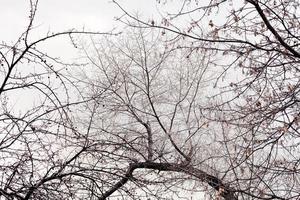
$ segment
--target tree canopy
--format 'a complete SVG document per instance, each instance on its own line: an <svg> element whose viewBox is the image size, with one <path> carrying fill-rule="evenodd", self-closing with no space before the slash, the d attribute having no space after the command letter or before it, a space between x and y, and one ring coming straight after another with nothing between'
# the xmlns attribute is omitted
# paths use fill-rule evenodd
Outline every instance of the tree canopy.
<svg viewBox="0 0 300 200"><path fill-rule="evenodd" d="M47 34L35 40L31 38L38 1L30 1L30 16L26 29L13 44L3 40L0 45L0 102L0 199L180 199L300 199L300 156L299 135L300 111L299 30L300 6L297 0L284 1L250 0L240 1L222 0L199 1L195 0L156 1L161 13L149 19L133 13L118 1L112 1L124 14L117 17L123 32L96 32L74 29L67 31ZM63 58L53 57L39 46L44 43L63 36L78 52L78 60L68 64ZM15 103L17 98L22 100L21 105Z"/></svg>

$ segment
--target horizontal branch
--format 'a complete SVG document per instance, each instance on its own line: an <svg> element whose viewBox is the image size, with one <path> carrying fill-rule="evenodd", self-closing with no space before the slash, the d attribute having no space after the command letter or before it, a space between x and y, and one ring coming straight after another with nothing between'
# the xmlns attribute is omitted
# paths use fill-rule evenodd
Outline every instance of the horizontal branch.
<svg viewBox="0 0 300 200"><path fill-rule="evenodd" d="M182 173L186 174L191 175L197 178L202 182L206 183L219 192L222 197L226 200L237 200L237 199L234 195L234 190L233 190L224 184L220 179L205 172L196 168L189 166L180 164L168 163L143 162L138 162L140 163L134 163L130 164L128 169L126 173L123 178L116 183L113 187L103 194L101 198L98 199L100 200L104 200L114 193L116 191L126 184L132 177L133 179L133 173L135 169L149 169L161 171L170 171Z"/></svg>

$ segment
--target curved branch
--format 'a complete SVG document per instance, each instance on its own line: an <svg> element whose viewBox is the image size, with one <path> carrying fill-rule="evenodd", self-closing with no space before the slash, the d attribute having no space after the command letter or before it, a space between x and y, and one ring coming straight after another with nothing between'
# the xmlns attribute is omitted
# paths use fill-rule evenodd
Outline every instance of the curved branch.
<svg viewBox="0 0 300 200"><path fill-rule="evenodd" d="M123 186L132 178L133 178L133 173L135 169L149 169L163 171L169 171L178 172L186 174L191 175L197 178L202 182L206 183L219 192L220 196L221 196L226 200L237 200L237 198L234 194L234 190L233 189L229 187L218 178L207 173L203 171L193 167L181 164L171 163L166 163L144 162L140 162L138 163L132 163L130 164L128 169L123 178L116 183L113 187L103 194L101 198L98 199L100 200L104 200L107 198Z"/></svg>

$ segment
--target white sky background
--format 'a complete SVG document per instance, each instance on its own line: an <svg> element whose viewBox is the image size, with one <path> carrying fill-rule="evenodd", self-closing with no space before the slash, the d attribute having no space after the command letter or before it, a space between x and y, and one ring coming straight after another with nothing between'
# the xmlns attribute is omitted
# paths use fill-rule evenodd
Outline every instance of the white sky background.
<svg viewBox="0 0 300 200"><path fill-rule="evenodd" d="M40 0L39 2L37 16L35 20L35 25L40 32L50 30L54 32L67 30L73 28L82 29L84 26L86 30L103 31L103 32L109 30L117 25L114 19L115 16L120 16L121 12L119 8L109 0ZM24 29L28 21L29 9L29 0L0 0L0 4L1 10L0 15L1 19L0 24L2 28L0 34L1 40L6 40L19 35ZM156 0L119 0L118 2L131 11L138 11L144 15L151 15L156 9Z"/></svg>
<svg viewBox="0 0 300 200"><path fill-rule="evenodd" d="M49 30L49 32L60 32L72 29L84 30L89 31L107 32L122 25L114 19L122 14L121 10L113 3L109 0L39 0L37 15L34 22L35 28L31 35L36 39L45 36ZM0 15L0 41L4 41L8 43L14 43L20 35L25 29L28 23L29 9L29 0L0 0L0 6L1 10ZM131 12L139 12L144 16L150 17L157 14L156 4L156 0L119 0L118 2L125 8ZM65 38L56 38L48 42L47 50L56 54L62 58L70 57L73 53L65 50L70 43L70 41Z"/></svg>
<svg viewBox="0 0 300 200"><path fill-rule="evenodd" d="M48 32L52 33L65 31L73 29L89 31L102 32L108 32L115 28L116 28L115 32L122 31L120 27L124 26L120 22L116 21L114 17L119 17L124 13L110 0L39 0L37 14L34 23L34 29L31 34L32 41L45 36ZM29 0L0 0L0 41L4 41L11 44L15 42L28 25L29 7ZM166 6L164 7L163 3L158 4L156 0L117 0L118 3L127 11L132 14L138 13L143 20L148 19L157 18L162 10L166 10L172 13L178 11L181 6L181 1L174 1L170 0ZM68 59L76 57L74 54L74 49L70 47L70 42L69 38L58 37L45 42L47 45L45 49L51 56L60 57L64 59ZM217 21L221 22L225 19L219 18ZM202 0L203 3L210 2L207 0Z"/></svg>

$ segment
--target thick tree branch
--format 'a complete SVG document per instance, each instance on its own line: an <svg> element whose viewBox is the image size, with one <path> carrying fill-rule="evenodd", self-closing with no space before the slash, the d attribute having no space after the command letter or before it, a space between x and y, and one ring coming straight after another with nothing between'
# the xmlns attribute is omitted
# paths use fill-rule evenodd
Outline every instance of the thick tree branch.
<svg viewBox="0 0 300 200"><path fill-rule="evenodd" d="M165 163L145 162L141 162L137 163L134 163L130 164L128 169L126 173L123 178L114 185L111 189L104 193L100 199L100 200L104 200L114 193L116 191L126 184L133 176L133 173L135 169L149 169L161 171L169 171L182 173L186 174L191 175L197 178L202 182L205 182L219 192L222 197L226 200L237 200L237 199L234 194L234 190L233 190L225 184L218 178L207 173L203 171L193 167L181 164L171 163Z"/></svg>
<svg viewBox="0 0 300 200"><path fill-rule="evenodd" d="M247 0L247 2L248 2L254 6L260 16L267 27L279 42L279 43L296 57L300 58L300 53L298 52L294 49L288 44L287 44L275 29L271 24L264 13L261 7L260 7L258 2L253 0Z"/></svg>

